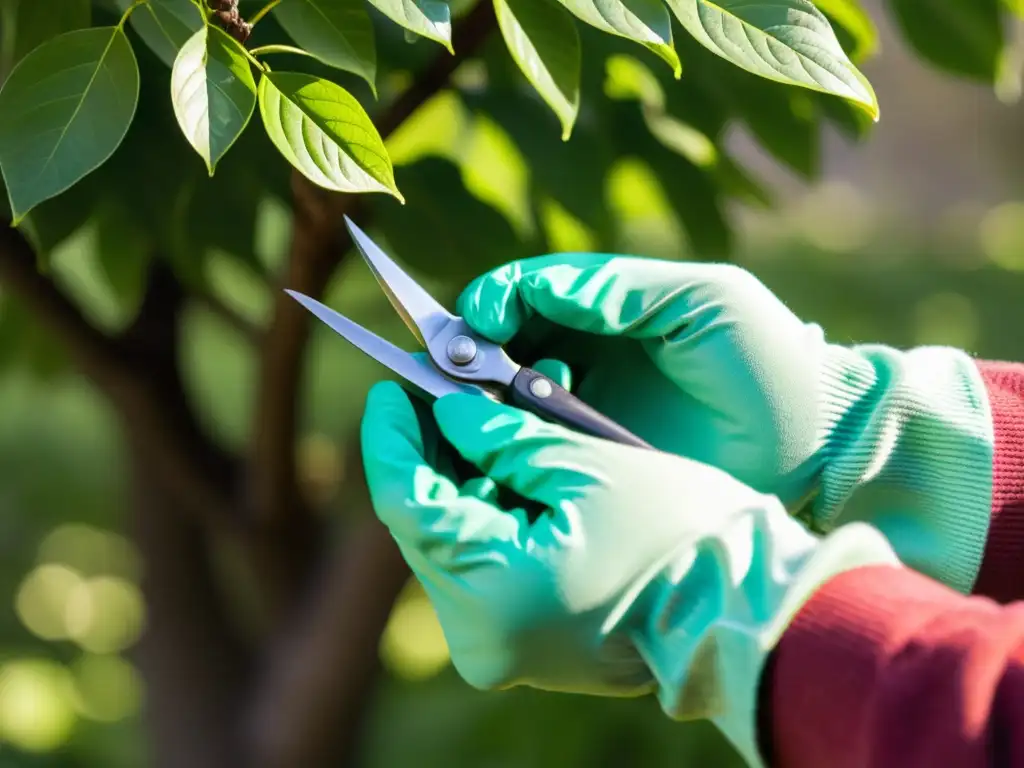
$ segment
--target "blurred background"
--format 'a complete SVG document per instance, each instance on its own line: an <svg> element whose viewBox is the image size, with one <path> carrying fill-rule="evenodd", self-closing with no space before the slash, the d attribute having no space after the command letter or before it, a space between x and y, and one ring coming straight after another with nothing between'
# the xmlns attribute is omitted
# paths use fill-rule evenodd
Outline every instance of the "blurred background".
<svg viewBox="0 0 1024 768"><path fill-rule="evenodd" d="M35 322L28 301L26 317L0 338L0 768L133 768L149 765L242 765L229 748L204 752L202 746L222 732L270 732L304 712L312 721L254 741L265 754L305 754L291 742L336 731L348 734L343 759L281 758L280 765L539 767L738 765L709 726L666 722L653 700L619 702L522 691L488 695L472 691L454 674L433 611L380 535L359 539L371 519L363 501L354 434L368 386L385 373L340 340L315 328L301 365L294 453L299 491L312 510L317 538L346 556L337 565L325 554L320 585L290 609L270 614L255 605L231 538L210 534L198 557L187 545L191 533L144 511L160 505L161 485L139 482L148 452L124 425L146 411L121 411L50 325ZM828 123L791 146L732 123L715 142L772 190L773 207L726 202L735 238L728 258L751 269L802 317L822 324L833 341L957 345L981 357L1024 360L1024 141L1024 114L1012 76L995 87L940 70L912 51L880 0L862 3L878 28L877 51L863 66L881 101L882 121L860 142ZM482 118L444 88L387 139L402 185L426 184L427 192L400 211L381 207L382 236L440 295L452 297L477 268L442 261L450 244L416 231L430 256L412 254L400 216L427 216L431 200L445 206L444 182L454 167L487 216L466 205L445 224L474 243L495 243L483 266L504 261L505 232L540 227L545 250L606 249L671 259L705 257L650 165L623 155L601 181L610 235L598 233L556 200L534 207L526 194L532 167L497 120ZM285 273L312 214L297 213L285 194L255 201L251 238L257 271L221 250L208 248L203 273L215 302L191 302L182 312L176 353L183 385L204 432L232 452L247 457L261 425L258 403L272 367L248 331L271 321L278 300L260 275ZM147 246L130 219L99 227L94 213L45 247L51 277L95 327L112 332L131 323L146 295L144 269L109 270L111 253L126 259ZM324 294L333 306L409 349L413 344L361 262L346 258L331 275ZM246 683L212 693L211 680L244 658L245 680L252 665L275 668L265 708L239 725L256 687ZM243 649L236 654L203 610L210 570L221 585ZM584 172L572 138L553 172L569 177ZM469 94L486 73L466 65L453 81ZM226 228L239 226L226 195L213 204ZM312 613L324 605L355 605L349 613L320 621ZM287 631L292 625L312 628L294 647ZM615 95L615 68L609 66L604 91ZM156 648L162 641L180 650L183 660ZM173 579L164 556L186 572ZM328 685L353 689L340 699ZM194 661L216 645L208 662ZM6 311L22 311L12 297Z"/></svg>

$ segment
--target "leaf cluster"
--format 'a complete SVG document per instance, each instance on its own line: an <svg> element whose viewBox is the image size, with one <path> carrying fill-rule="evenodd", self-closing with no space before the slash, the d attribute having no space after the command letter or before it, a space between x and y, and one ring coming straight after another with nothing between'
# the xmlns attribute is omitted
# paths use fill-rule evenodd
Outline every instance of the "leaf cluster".
<svg viewBox="0 0 1024 768"><path fill-rule="evenodd" d="M369 203L378 228L402 258L439 277L458 279L504 259L554 247L621 248L625 236L620 219L661 207L677 220L692 251L708 259L726 255L731 247L730 203L771 206L772 193L729 156L725 140L736 126L747 131L776 159L806 179L817 174L820 127L830 122L854 138L864 137L879 113L873 89L857 67L878 49L877 31L857 0L369 0L62 0L57 4L26 0L0 0L0 167L12 218L30 237L42 257L77 233L94 249L98 274L131 313L152 255L169 259L184 283L198 290L209 272L208 254L225 251L257 275L266 268L253 257L260 214L269 199L289 200L288 169L335 193L377 193ZM892 0L890 6L907 40L923 58L953 74L994 83L1006 74L1006 17L1021 10L1016 0ZM450 84L394 132L375 125L440 56L462 56L453 41L453 26L483 3L493 8L494 32L480 51L462 58ZM0 312L16 316L13 303Z"/></svg>
<svg viewBox="0 0 1024 768"><path fill-rule="evenodd" d="M246 22L235 0L116 0L122 16L112 26L89 26L92 6L89 0L65 0L57 18L39 17L41 4L5 0L18 39L25 48L34 30L41 42L17 62L0 94L0 159L15 225L40 203L66 190L111 158L134 120L140 86L138 63L124 26L131 22L144 42L171 68L171 100L180 130L213 175L217 165L246 128L258 104L266 134L289 163L317 185L338 192L386 192L402 200L384 143L358 99L331 79L304 72L274 72L265 58L273 53L306 56L364 79L376 96L377 50L373 24L364 0L272 0ZM673 40L672 17L703 46L739 67L768 79L842 96L877 118L877 103L870 85L847 58L826 16L808 0L767 3L729 0L493 0L500 32L516 64L562 123L562 139L569 139L580 108L581 44L576 21L641 45L665 62L677 79L683 67ZM440 0L368 0L373 7L411 35L425 37L452 50L450 5ZM272 14L290 42L245 47L254 28ZM55 36L32 27L52 25Z"/></svg>

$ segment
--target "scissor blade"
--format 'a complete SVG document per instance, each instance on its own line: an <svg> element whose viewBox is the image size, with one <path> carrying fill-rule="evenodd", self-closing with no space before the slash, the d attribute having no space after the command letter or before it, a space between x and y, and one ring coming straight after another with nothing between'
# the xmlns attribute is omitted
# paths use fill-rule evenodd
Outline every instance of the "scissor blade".
<svg viewBox="0 0 1024 768"><path fill-rule="evenodd" d="M301 293L286 289L287 293L294 298L325 324L367 355L381 363L419 389L437 398L450 393L463 392L481 394L478 388L457 383L440 374L427 359L421 360L395 346L318 301Z"/></svg>
<svg viewBox="0 0 1024 768"><path fill-rule="evenodd" d="M393 306L422 345L427 349L429 340L455 318L409 275L379 248L349 217L345 215L344 220L356 246Z"/></svg>

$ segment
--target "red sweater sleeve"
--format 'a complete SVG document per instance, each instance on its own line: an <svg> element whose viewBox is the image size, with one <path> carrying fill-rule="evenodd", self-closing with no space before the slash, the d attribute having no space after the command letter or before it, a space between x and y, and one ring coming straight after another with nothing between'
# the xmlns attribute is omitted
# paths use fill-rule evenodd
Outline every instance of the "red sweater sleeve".
<svg viewBox="0 0 1024 768"><path fill-rule="evenodd" d="M995 437L991 525L973 597L965 597L907 569L867 568L845 573L825 585L796 617L770 659L762 681L761 732L766 761L779 768L892 768L1024 766L1024 602L1000 605L1024 598L1024 364L978 362L991 404Z"/></svg>
<svg viewBox="0 0 1024 768"><path fill-rule="evenodd" d="M986 385L994 423L995 443L993 471L992 517L983 561L974 590L975 594L987 596L1004 603L1024 598L1024 364L980 361L978 366Z"/></svg>
<svg viewBox="0 0 1024 768"><path fill-rule="evenodd" d="M762 732L766 761L777 768L932 768L939 766L982 768L1024 766L1024 603L1002 606L984 597L965 597L908 569L875 567L853 570L828 582L805 606L777 646L765 675L762 697Z"/></svg>

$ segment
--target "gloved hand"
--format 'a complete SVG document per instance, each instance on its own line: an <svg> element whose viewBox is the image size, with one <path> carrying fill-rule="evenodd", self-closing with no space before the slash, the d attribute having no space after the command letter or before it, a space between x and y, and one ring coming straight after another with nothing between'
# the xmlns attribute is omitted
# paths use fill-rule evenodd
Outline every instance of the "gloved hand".
<svg viewBox="0 0 1024 768"><path fill-rule="evenodd" d="M364 464L374 508L392 534L435 607L456 669L472 686L488 689L525 685L548 690L629 697L656 691L665 712L678 719L710 718L752 765L760 765L755 736L756 695L763 661L794 614L818 586L837 573L860 565L898 562L882 534L867 525L846 526L820 541L789 515L775 497L762 495L715 468L681 457L622 446L576 433L476 395L449 395L435 402L436 427L460 454L487 473L460 486L439 470L441 452L432 419L418 420L409 398L394 382L382 382L371 390L362 425ZM496 481L547 507L532 524L521 509L503 509L496 503Z"/></svg>
<svg viewBox="0 0 1024 768"><path fill-rule="evenodd" d="M902 351L879 345L843 347L828 343L818 325L804 323L752 275L734 266L581 253L552 255L510 263L475 280L460 296L459 311L474 329L496 342L509 342L531 318L541 317L560 327L588 334L586 373L573 389L577 395L660 449L719 467L759 491L774 494L815 532L827 532L850 520L867 520L885 533L904 563L965 593L972 588L981 561L990 515L993 430L985 388L973 361L960 350L932 347Z"/></svg>

